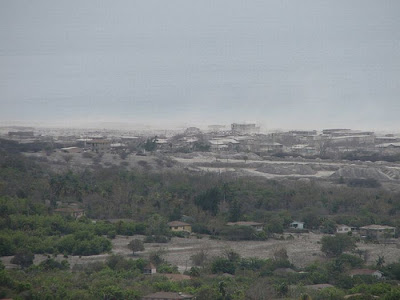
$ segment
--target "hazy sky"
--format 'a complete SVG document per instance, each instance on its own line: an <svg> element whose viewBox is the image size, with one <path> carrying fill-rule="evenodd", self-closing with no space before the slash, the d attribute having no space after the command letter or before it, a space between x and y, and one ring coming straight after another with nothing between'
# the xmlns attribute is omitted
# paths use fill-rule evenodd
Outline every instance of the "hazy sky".
<svg viewBox="0 0 400 300"><path fill-rule="evenodd" d="M73 125L107 121L118 122L168 124L216 124L247 121L259 122L268 128L309 128L346 127L366 129L400 129L400 1L334 0L329 1L207 0L78 1L0 0L0 120L3 124L18 121L54 122Z"/></svg>

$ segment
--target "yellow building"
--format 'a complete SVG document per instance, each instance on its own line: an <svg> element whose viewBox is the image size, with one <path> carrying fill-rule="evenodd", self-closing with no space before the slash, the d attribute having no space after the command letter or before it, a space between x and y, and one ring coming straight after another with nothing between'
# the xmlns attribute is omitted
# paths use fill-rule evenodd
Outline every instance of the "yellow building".
<svg viewBox="0 0 400 300"><path fill-rule="evenodd" d="M172 221L167 224L172 231L177 232L187 232L191 233L192 229L190 224L184 222L178 221Z"/></svg>

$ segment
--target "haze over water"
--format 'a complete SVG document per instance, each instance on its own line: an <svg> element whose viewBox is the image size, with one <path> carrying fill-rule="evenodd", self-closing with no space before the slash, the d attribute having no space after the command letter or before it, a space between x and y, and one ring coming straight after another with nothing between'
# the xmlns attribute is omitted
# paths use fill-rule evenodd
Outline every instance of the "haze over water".
<svg viewBox="0 0 400 300"><path fill-rule="evenodd" d="M30 124L94 125L105 122L154 124L159 127L168 126L215 124L249 121L261 123L267 128L309 128L344 127L393 130L399 128L400 98L400 1L241 1L237 0L201 1L174 0L166 1L22 1L2 0L0 4L0 119L3 124Z"/></svg>

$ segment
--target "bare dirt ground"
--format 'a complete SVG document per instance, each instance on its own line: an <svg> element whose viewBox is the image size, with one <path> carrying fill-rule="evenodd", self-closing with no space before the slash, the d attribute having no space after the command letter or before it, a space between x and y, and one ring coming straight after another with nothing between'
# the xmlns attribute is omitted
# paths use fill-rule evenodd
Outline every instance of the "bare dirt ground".
<svg viewBox="0 0 400 300"><path fill-rule="evenodd" d="M274 158L262 160L261 158L255 159L251 158L244 160L242 157L246 156L234 156L227 154L209 154L195 154L184 156L170 156L178 163L194 171L217 172L219 173L228 172L234 173L240 176L257 176L271 179L276 178L304 178L325 179L334 180L342 176L346 178L372 178L382 182L399 183L400 175L400 165L398 164L385 162L353 161L337 160L339 161L331 161L316 159L312 160L304 159L280 159Z"/></svg>
<svg viewBox="0 0 400 300"><path fill-rule="evenodd" d="M44 153L26 153L27 156L35 157L48 165L56 172L62 172L69 169L80 170L97 165L104 167L121 166L128 169L145 170L158 170L181 171L185 169L190 171L204 172L231 173L237 176L255 176L270 179L295 179L304 178L334 181L340 177L349 178L373 178L381 182L392 190L400 190L400 164L384 162L354 161L347 161L343 160L333 161L316 159L288 158L283 159L271 157L264 159L252 153L194 153L184 154L155 152L146 156L141 156L134 154L129 154L124 160L118 154L106 153L100 155L89 152L86 156L82 153L75 153L67 154L57 150L48 156Z"/></svg>
<svg viewBox="0 0 400 300"><path fill-rule="evenodd" d="M164 244L154 243L145 243L145 251L139 252L134 256L127 246L132 239L143 239L143 236L136 236L132 237L122 236L118 236L112 240L113 246L112 253L121 255L130 258L147 258L153 252L160 250L164 253L163 257L173 265L177 265L180 272L190 269L192 267L191 256L201 250L204 250L210 258L223 255L226 250L232 250L238 253L243 257L273 258L273 254L277 249L286 248L290 260L295 266L301 268L315 261L323 261L326 259L324 255L320 250L321 246L319 242L323 235L312 233L302 233L300 234L292 234L295 239L287 240L282 240L270 239L266 241L234 241L214 240L206 236L200 239L194 236L187 238L174 238L168 243ZM358 243L357 245L359 250L367 250L367 264L374 265L379 256L384 256L386 263L398 262L400 258L400 248L395 244L372 244ZM105 261L110 254L101 254L103 255L85 256L72 256L64 257L60 254L55 258L60 261L66 258L72 267L79 265L85 265L89 263L96 262ZM16 266L9 262L12 256L0 258L8 269ZM35 255L35 264L39 263L48 257L44 255Z"/></svg>
<svg viewBox="0 0 400 300"><path fill-rule="evenodd" d="M238 253L243 257L273 258L273 254L277 249L282 248L286 249L290 260L295 266L301 268L315 261L322 261L326 259L324 255L320 250L321 246L319 242L323 235L311 233L303 233L301 234L293 234L294 239L290 240L280 240L270 239L266 241L234 241L210 240L208 236L201 239L195 237L187 238L174 238L169 244L145 244L146 250L140 254L145 255L151 252L163 248L166 252L165 259L174 265L177 265L179 270L183 271L191 267L192 263L189 257L201 250L206 251L210 257L222 255L226 250L230 249ZM384 256L386 263L398 262L400 258L400 249L394 244L383 245L379 244L370 244L360 243L357 245L360 250L368 250L367 264L375 264L379 256ZM114 249L118 252L118 246Z"/></svg>

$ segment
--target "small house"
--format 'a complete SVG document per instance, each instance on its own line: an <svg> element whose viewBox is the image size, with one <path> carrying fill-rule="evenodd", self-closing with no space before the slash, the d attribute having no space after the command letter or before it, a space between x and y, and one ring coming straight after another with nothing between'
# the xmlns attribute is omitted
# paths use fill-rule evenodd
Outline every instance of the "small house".
<svg viewBox="0 0 400 300"><path fill-rule="evenodd" d="M341 224L343 225L337 225L336 229L336 233L347 233L351 232L356 231L356 228L355 227L351 227L346 225Z"/></svg>
<svg viewBox="0 0 400 300"><path fill-rule="evenodd" d="M172 292L159 292L151 294L142 297L142 300L189 300L194 299L194 296L187 294Z"/></svg>
<svg viewBox="0 0 400 300"><path fill-rule="evenodd" d="M236 222L229 222L228 221L227 226L245 226L254 228L257 231L262 231L263 229L263 223L254 222L250 221L240 221Z"/></svg>
<svg viewBox="0 0 400 300"><path fill-rule="evenodd" d="M178 232L186 232L191 233L192 229L190 224L184 222L178 221L172 221L167 224L169 227L171 231Z"/></svg>
<svg viewBox="0 0 400 300"><path fill-rule="evenodd" d="M282 152L284 147L282 144L275 142L271 143L264 143L260 144L259 152L271 152L273 153L278 152Z"/></svg>
<svg viewBox="0 0 400 300"><path fill-rule="evenodd" d="M69 216L77 219L85 216L85 212L84 209L80 209L72 207L67 207L65 208L59 208L54 210L55 213L60 214L64 216Z"/></svg>
<svg viewBox="0 0 400 300"><path fill-rule="evenodd" d="M291 223L290 224L290 228L293 229L301 230L304 229L304 222L295 221Z"/></svg>
<svg viewBox="0 0 400 300"><path fill-rule="evenodd" d="M143 270L143 274L149 275L156 274L156 267L151 263L150 263L144 267Z"/></svg>
<svg viewBox="0 0 400 300"><path fill-rule="evenodd" d="M87 144L91 149L93 151L98 153L99 152L104 152L109 150L110 149L111 141L103 139L99 139L95 138L97 139L92 139L92 140L87 142Z"/></svg>
<svg viewBox="0 0 400 300"><path fill-rule="evenodd" d="M80 153L84 150L82 148L76 147L64 147L66 148L61 148L61 151L65 153Z"/></svg>
<svg viewBox="0 0 400 300"><path fill-rule="evenodd" d="M384 239L393 238L395 235L395 227L388 226L384 225L367 225L369 226L364 226L360 228L360 233L361 237L379 241L386 240Z"/></svg>

